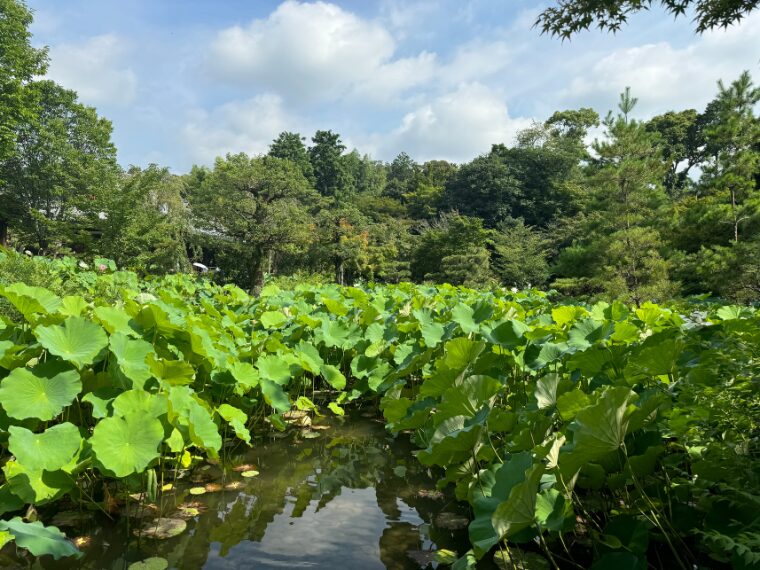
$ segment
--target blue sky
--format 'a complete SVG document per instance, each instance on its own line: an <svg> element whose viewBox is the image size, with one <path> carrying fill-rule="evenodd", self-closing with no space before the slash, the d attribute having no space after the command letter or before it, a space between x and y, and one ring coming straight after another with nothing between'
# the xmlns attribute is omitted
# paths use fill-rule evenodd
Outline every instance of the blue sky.
<svg viewBox="0 0 760 570"><path fill-rule="evenodd" d="M560 109L590 106L603 113L615 106L618 95L628 84L640 101L637 112L642 118L672 109L701 108L715 95L717 79L732 80L746 68L760 81L760 12L729 29L695 36L689 19L674 19L658 10L638 15L616 36L591 30L566 43L540 35L531 25L545 3L525 0L352 0L328 2L225 0L27 0L35 13L34 44L50 46L50 77L73 90L113 122L120 163L144 166L153 161L184 173L193 164L208 164L225 152L263 153L279 131L296 130L309 138L317 128L338 131L349 146L387 161L403 150L419 161L438 158L461 162L487 151L493 142L511 143L516 132Z"/></svg>

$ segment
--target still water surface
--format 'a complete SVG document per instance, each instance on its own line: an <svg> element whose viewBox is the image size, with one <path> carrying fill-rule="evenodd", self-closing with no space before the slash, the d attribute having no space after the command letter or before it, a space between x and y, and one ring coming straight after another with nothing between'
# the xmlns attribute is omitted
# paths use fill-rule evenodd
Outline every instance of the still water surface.
<svg viewBox="0 0 760 570"><path fill-rule="evenodd" d="M305 439L296 428L287 437L259 442L250 450L235 456L223 466L206 465L190 473L175 491L165 494L159 511L163 517L178 517L177 506L192 503L201 513L187 520L187 529L177 537L161 540L134 537L132 531L141 521L124 517L115 523L87 512L84 524L60 528L70 536L83 535L91 540L84 557L77 562L25 559L9 554L0 559L0 567L124 570L132 563L154 556L166 558L170 568L224 570L251 568L262 570L296 568L319 569L384 569L401 570L431 567L424 558L437 548L466 551L466 509L447 495L435 492L435 479L412 457L412 445L403 438L394 439L387 435L381 423L372 418L354 417L344 422L330 424L330 430L308 432L315 439ZM189 488L210 484L227 485L231 489L190 496ZM245 463L253 464L261 475L245 479L231 467ZM51 522L48 515L41 520Z"/></svg>

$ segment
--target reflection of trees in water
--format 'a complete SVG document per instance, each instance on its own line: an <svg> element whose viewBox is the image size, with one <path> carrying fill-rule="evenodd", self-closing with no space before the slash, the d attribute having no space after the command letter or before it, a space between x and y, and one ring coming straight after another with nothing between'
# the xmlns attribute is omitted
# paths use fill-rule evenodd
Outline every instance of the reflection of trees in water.
<svg viewBox="0 0 760 570"><path fill-rule="evenodd" d="M111 543L109 548L102 544L100 553L91 552L86 565L76 567L124 569L128 542L130 562L149 556L163 556L175 567L189 570L200 569L207 563L210 552L218 549L220 556L225 557L235 545L245 541L261 542L270 524L288 509L292 518L307 516L310 508L317 512L323 509L345 489L375 488L376 502L388 522L379 540L380 558L388 569L420 568L405 553L423 548L423 542L417 525L402 520L401 501L416 510L422 520L429 523L443 506L443 502L417 497L419 489L434 489L434 481L427 472L411 455L412 445L402 439L392 440L379 425L360 421L333 430L334 435L296 443L279 440L256 448L239 460L256 464L261 472L260 476L246 482L247 487L239 491L212 493L186 499L200 501L208 510L195 520L188 521L188 531L174 539L159 543L142 542L137 549L134 539L128 539L123 521L105 538ZM450 533L433 530L434 540L439 546L456 548ZM400 463L407 467L403 478L396 475L393 470Z"/></svg>

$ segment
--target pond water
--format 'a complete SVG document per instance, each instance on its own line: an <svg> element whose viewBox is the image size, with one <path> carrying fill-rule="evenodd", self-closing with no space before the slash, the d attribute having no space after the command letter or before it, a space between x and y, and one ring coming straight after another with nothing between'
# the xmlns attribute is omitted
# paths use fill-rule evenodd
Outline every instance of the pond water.
<svg viewBox="0 0 760 570"><path fill-rule="evenodd" d="M387 435L379 419L357 416L342 422L333 421L325 431L290 431L286 437L256 442L253 448L218 465L205 465L190 472L173 491L164 494L162 504L136 513L146 518L123 517L115 521L91 512L52 520L41 508L42 521L59 525L68 536L86 536L85 556L77 561L29 559L6 549L0 567L123 570L131 564L153 556L167 559L170 568L223 570L244 568L267 569L416 569L436 566L429 562L432 551L439 547L461 552L467 549L467 507L435 489L435 478L411 456L413 445L402 437L395 439ZM177 537L160 540L134 536L134 529L158 516L186 519L186 529ZM258 476L243 477L231 468L244 464L255 466ZM205 485L213 492L192 496L189 489Z"/></svg>

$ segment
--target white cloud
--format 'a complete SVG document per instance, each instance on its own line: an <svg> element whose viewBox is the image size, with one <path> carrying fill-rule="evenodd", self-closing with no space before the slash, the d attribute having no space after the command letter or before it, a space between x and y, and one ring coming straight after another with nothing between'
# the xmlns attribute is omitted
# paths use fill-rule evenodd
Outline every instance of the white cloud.
<svg viewBox="0 0 760 570"><path fill-rule="evenodd" d="M129 51L124 41L114 34L106 34L92 37L81 43L64 43L52 46L50 52L51 61L47 76L67 88L75 90L84 102L94 104L105 103L123 105L133 102L136 96L138 81L136 73L123 62Z"/></svg>
<svg viewBox="0 0 760 570"><path fill-rule="evenodd" d="M726 30L716 30L695 38L693 42L683 47L676 47L666 41L619 49L588 65L588 71L579 72L559 95L561 99L575 105L594 106L602 112L616 102L617 96L626 86L630 86L633 94L639 98L638 115L646 116L672 109L696 108L701 109L717 92L716 82L720 79L729 82L737 78L750 62L757 69L757 62L760 58L760 44L755 35L760 26L760 13L750 16L741 23Z"/></svg>
<svg viewBox="0 0 760 570"><path fill-rule="evenodd" d="M230 153L245 152L250 155L267 153L270 142L281 132L286 130L297 131L305 125L300 120L286 112L281 98L272 94L264 94L246 100L226 103L209 112L198 110L182 130L182 142L190 161L210 165L216 157ZM311 132L305 129L301 132Z"/></svg>
<svg viewBox="0 0 760 570"><path fill-rule="evenodd" d="M228 82L272 90L291 100L304 100L335 99L353 91L366 82L377 80L378 75L389 77L394 89L401 90L418 83L415 74L419 68L425 69L431 63L427 54L405 59L393 59L397 44L391 34L380 24L363 19L333 4L323 2L307 3L287 0L266 18L255 20L245 27L236 26L220 31L211 47L211 58L208 63L214 75Z"/></svg>
<svg viewBox="0 0 760 570"><path fill-rule="evenodd" d="M488 151L493 143L511 143L519 130L530 126L532 119L521 117L511 118L505 101L497 92L479 83L461 84L454 90L436 97L405 115L399 127L386 134L375 134L366 145L374 148L377 155L386 158L391 157L401 151L406 151L418 161L423 161L437 158L457 162L467 161L478 155Z"/></svg>

